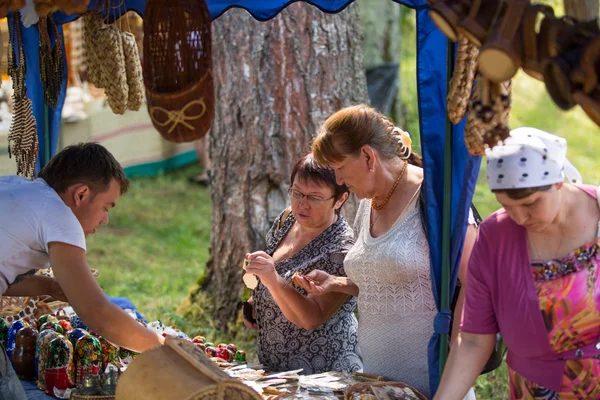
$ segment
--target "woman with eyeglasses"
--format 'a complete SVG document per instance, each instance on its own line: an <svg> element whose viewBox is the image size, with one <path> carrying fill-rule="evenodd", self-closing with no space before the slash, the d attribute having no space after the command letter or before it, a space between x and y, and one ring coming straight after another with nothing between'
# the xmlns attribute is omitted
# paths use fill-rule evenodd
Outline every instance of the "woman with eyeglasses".
<svg viewBox="0 0 600 400"><path fill-rule="evenodd" d="M349 277L335 277L325 271L312 271L306 278L297 277L293 280L311 294L341 292L358 297L359 321L359 342L364 364L364 372L383 376L389 380L405 382L429 397L430 389L427 348L434 331L435 305L431 282L429 249L420 199L422 182L424 177L421 157L411 151L411 140L408 134L395 126L388 118L367 105L357 105L339 110L327 119L313 144L313 153L317 161L334 169L338 184L344 184L361 200L354 223L356 243L347 256L343 265ZM464 287L467 260L475 237L475 227L469 227L465 243L459 278ZM454 333L451 337L456 341L465 290L461 290L455 309Z"/></svg>
<svg viewBox="0 0 600 400"><path fill-rule="evenodd" d="M344 276L344 258L354 243L352 229L339 212L348 197L348 190L345 185L337 185L334 172L331 168L319 166L311 153L297 162L292 171L290 189L291 207L280 214L267 236L267 249L246 255L246 272L259 278L258 286L253 290L252 300L256 323L245 320L246 325L257 330L258 357L260 362L272 371L282 371L302 369L304 374L310 374L331 371L355 372L363 368L357 342L357 322L354 312L357 301L355 297L342 293L332 293L322 296L310 295L293 283L292 279L296 274L305 275L316 269L325 271L333 276Z"/></svg>

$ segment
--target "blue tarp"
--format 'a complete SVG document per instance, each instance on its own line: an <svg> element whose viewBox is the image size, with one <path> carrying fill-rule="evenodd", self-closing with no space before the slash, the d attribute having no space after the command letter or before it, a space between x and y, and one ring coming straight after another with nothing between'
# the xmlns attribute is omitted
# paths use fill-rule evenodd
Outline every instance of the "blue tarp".
<svg viewBox="0 0 600 400"><path fill-rule="evenodd" d="M452 128L452 193L444 193L444 152L446 136L445 130L446 69L447 40L435 26L429 17L425 0L393 0L399 3L417 10L417 70L421 143L425 166L425 177L424 188L426 207L426 215L431 257L431 273L436 303L440 309L442 253L441 255L443 199L450 198L452 203L451 214L451 297L454 290L466 224L467 212L476 182L480 159L467 154L463 139L464 122ZM26 49L27 71L26 81L28 94L32 100L40 142L40 159L43 163L45 151L51 156L56 150L61 110L64 97L65 80L58 108L49 112L49 134L46 141L44 135L44 107L38 64L38 48L39 44L37 26L23 30ZM259 20L268 20L294 1L274 0L207 0L211 16L214 20L228 9L234 7L244 8ZM440 334L449 333L449 310L440 310L435 325L435 332L429 347L430 379L433 394L439 381L439 344ZM340 12L353 0L311 0L307 2L326 12ZM143 15L145 0L114 0L115 4L122 4L121 10L113 11L114 15L120 15L126 8ZM71 21L77 17L57 14L54 19L60 23ZM96 8L98 0L92 0L89 8Z"/></svg>

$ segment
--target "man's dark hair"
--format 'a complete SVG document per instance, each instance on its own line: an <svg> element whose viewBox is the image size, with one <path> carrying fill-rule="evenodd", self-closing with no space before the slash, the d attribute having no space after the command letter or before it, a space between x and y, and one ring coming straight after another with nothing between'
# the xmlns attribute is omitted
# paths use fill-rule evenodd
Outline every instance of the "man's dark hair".
<svg viewBox="0 0 600 400"><path fill-rule="evenodd" d="M65 148L54 156L46 166L39 172L38 177L44 179L48 185L58 193L64 193L68 187L74 184L83 184L89 187L93 193L105 192L114 178L120 185L120 193L124 194L128 191L129 181L126 177L123 169L111 153L102 145L95 143L79 143Z"/></svg>

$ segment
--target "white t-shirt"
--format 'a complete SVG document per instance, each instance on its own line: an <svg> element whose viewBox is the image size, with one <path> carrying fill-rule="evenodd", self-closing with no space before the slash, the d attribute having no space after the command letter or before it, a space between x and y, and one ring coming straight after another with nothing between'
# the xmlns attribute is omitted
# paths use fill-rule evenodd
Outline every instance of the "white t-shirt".
<svg viewBox="0 0 600 400"><path fill-rule="evenodd" d="M36 270L49 267L48 244L52 242L62 242L86 249L85 235L81 225L71 210L51 187L42 178L31 181L18 176L5 176L0 178L0 295L6 291L9 285L19 281L21 277L32 273Z"/></svg>

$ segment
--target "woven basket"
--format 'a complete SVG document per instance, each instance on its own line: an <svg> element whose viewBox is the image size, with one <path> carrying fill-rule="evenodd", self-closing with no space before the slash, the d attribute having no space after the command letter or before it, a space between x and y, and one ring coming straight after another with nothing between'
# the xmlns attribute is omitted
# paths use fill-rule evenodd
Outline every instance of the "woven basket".
<svg viewBox="0 0 600 400"><path fill-rule="evenodd" d="M210 14L204 0L174 0L167 3L161 0L148 0L144 14L143 63L144 61L143 75L149 112L155 127L166 140L173 142L187 142L199 139L207 133L214 117L214 92L212 68L212 54Z"/></svg>
<svg viewBox="0 0 600 400"><path fill-rule="evenodd" d="M111 395L83 395L75 393L71 393L70 400L115 400L115 396Z"/></svg>
<svg viewBox="0 0 600 400"><path fill-rule="evenodd" d="M116 396L116 400L142 399L147 400L170 399L193 400L258 400L262 399L258 393L238 380L232 379L212 362L200 348L191 342L172 338L167 338L164 346L158 346L142 353L136 357L121 376L118 382Z"/></svg>
<svg viewBox="0 0 600 400"><path fill-rule="evenodd" d="M392 386L400 388L408 388L412 390L417 398L421 400L427 400L427 397L425 396L412 386L399 382L373 382L369 383L360 383L353 385L346 390L344 394L344 400L352 400L354 394L373 394L371 387L375 386L378 387Z"/></svg>

